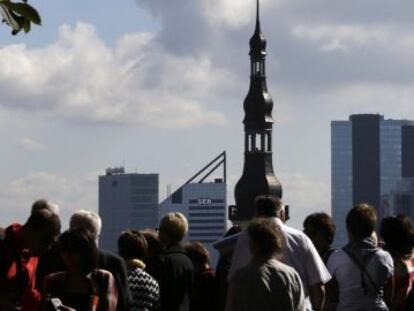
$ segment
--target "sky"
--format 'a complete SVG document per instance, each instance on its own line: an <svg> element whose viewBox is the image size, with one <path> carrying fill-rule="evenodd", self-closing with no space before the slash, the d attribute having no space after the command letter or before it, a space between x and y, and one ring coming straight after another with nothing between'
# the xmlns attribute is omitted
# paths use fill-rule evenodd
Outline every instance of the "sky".
<svg viewBox="0 0 414 311"><path fill-rule="evenodd" d="M140 0L108 1L28 0L39 10L43 20L42 27L35 26L30 33L11 36L9 29L3 25L0 29L0 165L0 227L15 221L24 222L28 216L31 203L38 198L47 198L59 204L64 228L72 212L81 208L98 210L98 177L108 167L124 165L128 172L160 173L160 198L164 199L168 183L175 189L223 150L227 151L229 204L233 201L234 186L241 174L243 162L243 101L249 86L249 40L254 30L255 0ZM274 102L273 170L283 186L285 203L291 206L291 225L300 228L304 217L311 212L330 211L330 120L347 120L351 113L379 113L388 118L414 119L414 110L411 100L414 94L414 2L397 0L334 1L326 0L261 0L261 27L268 42L267 70L268 88Z"/></svg>

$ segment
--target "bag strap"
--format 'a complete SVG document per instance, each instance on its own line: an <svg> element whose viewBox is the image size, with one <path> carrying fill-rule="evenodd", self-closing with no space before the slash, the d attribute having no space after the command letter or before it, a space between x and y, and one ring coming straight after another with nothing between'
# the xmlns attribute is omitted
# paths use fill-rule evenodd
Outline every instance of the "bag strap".
<svg viewBox="0 0 414 311"><path fill-rule="evenodd" d="M375 251L369 253L363 258L362 259L362 263L361 261L350 248L346 247L343 247L342 250L350 257L353 262L357 265L361 272L361 285L364 291L365 296L368 292L368 290L365 283L365 277L363 276L366 276L368 280L371 284L377 293L380 289L372 278L368 271L366 269L367 266L371 260L378 250L377 248Z"/></svg>

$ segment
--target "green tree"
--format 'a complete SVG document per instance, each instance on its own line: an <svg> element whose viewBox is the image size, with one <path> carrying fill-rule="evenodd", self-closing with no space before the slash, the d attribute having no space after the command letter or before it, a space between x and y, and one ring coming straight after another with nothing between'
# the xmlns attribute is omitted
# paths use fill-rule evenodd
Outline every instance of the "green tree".
<svg viewBox="0 0 414 311"><path fill-rule="evenodd" d="M22 30L26 33L30 31L32 24L41 25L41 18L37 10L33 7L28 4L27 0L23 0L19 2L8 0L0 0L0 13L3 23L7 25L13 30L11 32L14 36Z"/></svg>

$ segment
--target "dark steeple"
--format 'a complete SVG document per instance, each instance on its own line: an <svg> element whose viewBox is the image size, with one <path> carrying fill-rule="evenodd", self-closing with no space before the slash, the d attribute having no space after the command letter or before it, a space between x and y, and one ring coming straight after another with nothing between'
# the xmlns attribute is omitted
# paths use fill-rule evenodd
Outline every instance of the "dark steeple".
<svg viewBox="0 0 414 311"><path fill-rule="evenodd" d="M261 32L260 22L259 9L259 0L257 0L256 26L255 31L253 35L250 40L250 56L263 57L266 55L265 48L266 50L266 40Z"/></svg>
<svg viewBox="0 0 414 311"><path fill-rule="evenodd" d="M245 157L243 173L236 186L235 193L236 209L234 218L238 220L250 220L254 215L253 201L257 195L272 195L282 198L282 188L273 171L272 158L272 132L273 120L272 116L273 102L271 97L267 90L265 71L266 41L261 32L259 10L259 1L257 0L257 11L255 32L250 40L250 52L251 66L250 85L249 90L244 102L245 117L243 121L245 134Z"/></svg>

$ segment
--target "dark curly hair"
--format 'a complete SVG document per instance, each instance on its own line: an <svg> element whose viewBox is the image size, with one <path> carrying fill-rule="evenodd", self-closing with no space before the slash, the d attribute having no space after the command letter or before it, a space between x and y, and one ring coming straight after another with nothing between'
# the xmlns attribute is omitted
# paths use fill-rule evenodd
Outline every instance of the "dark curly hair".
<svg viewBox="0 0 414 311"><path fill-rule="evenodd" d="M414 232L412 228L411 220L406 216L400 215L396 217L387 217L383 219L380 232L381 236L385 243L385 248L390 252L393 257L409 258L413 252L414 246Z"/></svg>
<svg viewBox="0 0 414 311"><path fill-rule="evenodd" d="M66 231L60 236L58 244L61 253L67 252L79 255L81 259L82 268L81 268L85 275L90 272L98 266L98 260L99 254L97 246L94 238L89 232L85 230L72 229Z"/></svg>

